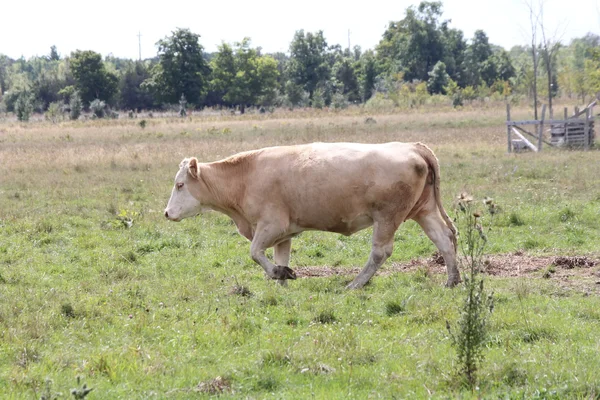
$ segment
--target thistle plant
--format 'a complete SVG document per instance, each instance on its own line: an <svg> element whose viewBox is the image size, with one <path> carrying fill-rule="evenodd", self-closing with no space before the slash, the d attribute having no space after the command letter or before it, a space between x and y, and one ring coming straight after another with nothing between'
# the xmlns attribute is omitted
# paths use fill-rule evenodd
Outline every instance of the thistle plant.
<svg viewBox="0 0 600 400"><path fill-rule="evenodd" d="M472 390L477 386L477 373L484 359L484 347L488 337L488 322L493 309L493 293L487 294L484 287L484 279L481 273L483 269L483 256L488 241L487 234L491 227L494 215L499 211L492 198L483 199L483 203L487 210L488 215L477 209L477 205L471 196L463 193L457 198L456 213L456 221L460 231L459 242L460 252L459 261L463 274L465 296L458 321L454 330L447 320L446 324L453 347L457 350L458 372L466 386Z"/></svg>

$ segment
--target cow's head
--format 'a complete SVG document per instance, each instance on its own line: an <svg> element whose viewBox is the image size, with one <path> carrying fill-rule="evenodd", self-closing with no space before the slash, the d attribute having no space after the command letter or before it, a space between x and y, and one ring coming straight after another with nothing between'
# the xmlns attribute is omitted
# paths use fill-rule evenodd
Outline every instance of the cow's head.
<svg viewBox="0 0 600 400"><path fill-rule="evenodd" d="M198 181L200 177L200 170L197 159L192 157L184 159L180 164L180 168L175 178L175 182L171 196L165 210L165 217L170 220L178 222L185 218L196 216L201 212L202 208L201 203L197 197L198 193Z"/></svg>

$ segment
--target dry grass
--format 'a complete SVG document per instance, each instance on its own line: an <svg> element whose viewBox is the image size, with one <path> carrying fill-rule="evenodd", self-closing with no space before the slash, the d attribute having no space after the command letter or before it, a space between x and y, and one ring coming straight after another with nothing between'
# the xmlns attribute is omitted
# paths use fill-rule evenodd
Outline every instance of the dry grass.
<svg viewBox="0 0 600 400"><path fill-rule="evenodd" d="M236 152L264 146L321 141L354 141L361 142L410 141L424 141L435 145L479 147L484 144L492 145L501 142L504 134L501 124L503 116L496 110L483 110L436 112L411 112L399 114L369 115L376 120L376 124L365 124L365 115L351 110L344 113L305 111L286 112L262 115L228 116L204 116L181 119L176 118L148 119L144 130L139 125L139 119L129 119L58 123L39 122L26 124L6 123L0 126L0 156L3 172L39 169L39 164L61 169L92 164L100 167L116 163L120 165L141 164L148 163L160 166L176 163L185 156L194 155L204 160L214 160Z"/></svg>

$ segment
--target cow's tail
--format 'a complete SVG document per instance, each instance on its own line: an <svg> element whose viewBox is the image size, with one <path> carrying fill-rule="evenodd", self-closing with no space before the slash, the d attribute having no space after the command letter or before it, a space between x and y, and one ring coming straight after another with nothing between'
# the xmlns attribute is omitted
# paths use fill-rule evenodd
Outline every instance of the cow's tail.
<svg viewBox="0 0 600 400"><path fill-rule="evenodd" d="M435 200L439 211L448 227L453 232L452 239L455 251L457 247L457 229L451 218L448 215L444 208L441 200L440 185L440 172L438 159L430 148L424 144L420 143L415 143L418 152L427 163L431 176L427 183L433 185Z"/></svg>

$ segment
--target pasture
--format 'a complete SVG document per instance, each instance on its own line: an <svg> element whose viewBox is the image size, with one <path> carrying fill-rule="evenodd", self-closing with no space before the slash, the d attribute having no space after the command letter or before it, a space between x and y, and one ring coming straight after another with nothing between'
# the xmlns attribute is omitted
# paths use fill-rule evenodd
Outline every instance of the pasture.
<svg viewBox="0 0 600 400"><path fill-rule="evenodd" d="M79 376L92 390L87 399L201 398L219 395L223 398L557 398L598 398L600 392L600 159L597 149L588 152L551 150L536 154L507 154L503 107L375 114L353 108L342 112L300 111L245 116L195 115L184 119L167 117L108 120L65 122L0 123L0 392L2 399L30 399L49 394L69 399ZM432 261L434 246L414 222L405 222L396 234L394 253L365 289L348 292L344 287L368 258L371 229L346 237L330 233L308 232L293 240L290 266L301 276L285 289L266 279L261 268L250 259L248 241L239 235L227 217L213 212L175 224L162 216L180 160L189 155L210 162L240 151L272 145L326 141L386 142L391 141L424 141L440 159L443 203L451 216L456 195L466 191L479 200L489 195L502 207L489 234L487 289L493 291L496 300L477 393L467 391L457 382L455 354L444 326L457 320L464 289L444 289L445 268ZM515 109L512 119L526 119L527 109Z"/></svg>

